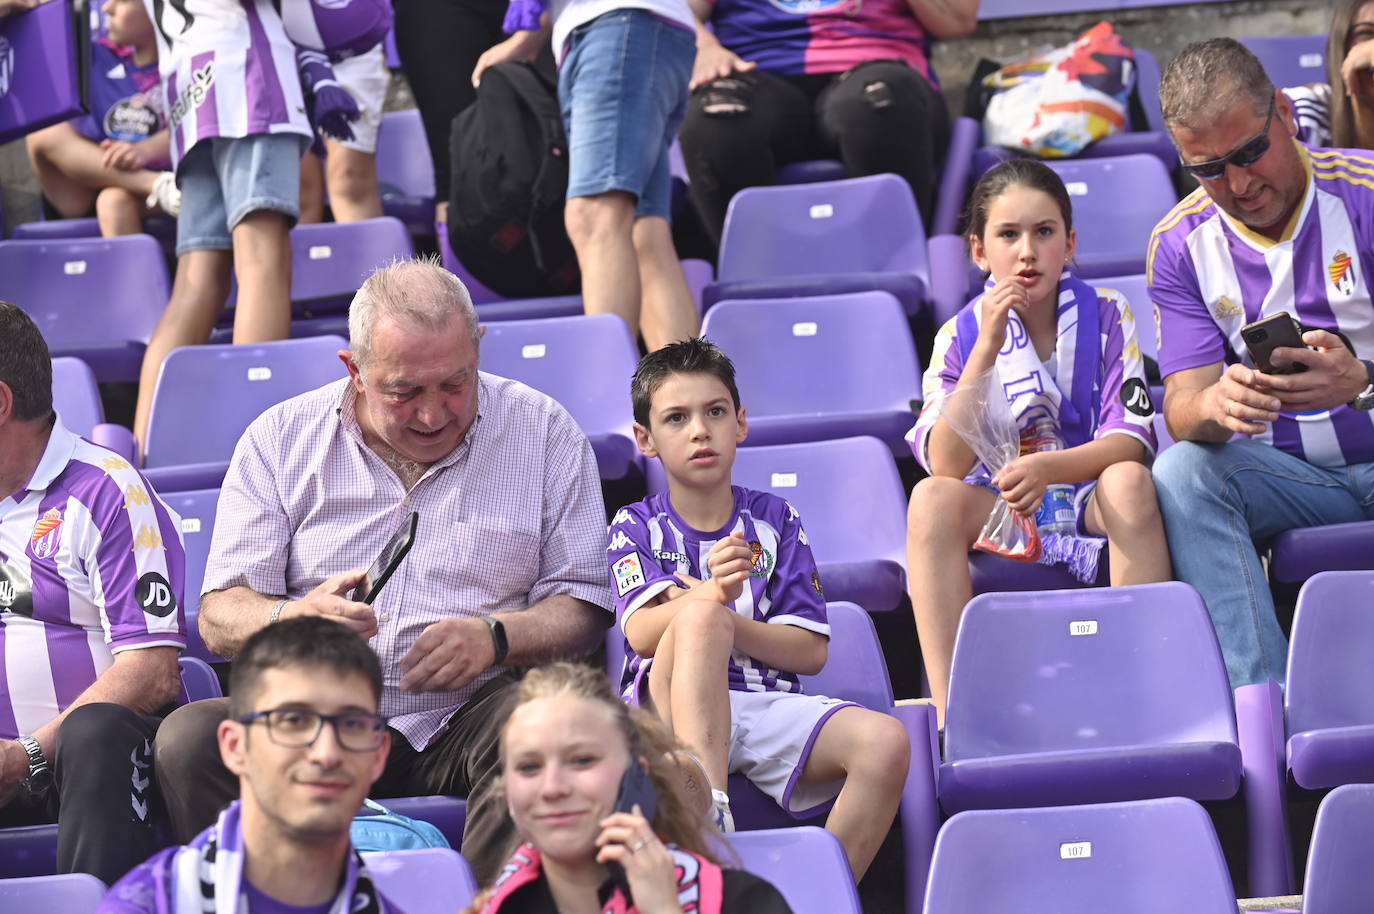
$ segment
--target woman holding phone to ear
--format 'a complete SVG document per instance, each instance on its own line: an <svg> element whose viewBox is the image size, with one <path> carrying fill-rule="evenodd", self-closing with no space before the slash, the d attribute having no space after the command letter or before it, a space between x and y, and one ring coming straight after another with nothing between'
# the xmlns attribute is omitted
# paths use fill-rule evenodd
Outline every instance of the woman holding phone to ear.
<svg viewBox="0 0 1374 914"><path fill-rule="evenodd" d="M522 841L493 885L477 897L469 912L588 914L610 910L624 914L682 914L679 898L693 898L700 914L791 914L791 908L771 884L744 871L723 868L708 844L706 819L691 810L679 791L679 771L671 756L679 747L657 719L619 701L603 671L570 663L560 663L531 671L520 684L501 737L502 777L509 812Z"/></svg>

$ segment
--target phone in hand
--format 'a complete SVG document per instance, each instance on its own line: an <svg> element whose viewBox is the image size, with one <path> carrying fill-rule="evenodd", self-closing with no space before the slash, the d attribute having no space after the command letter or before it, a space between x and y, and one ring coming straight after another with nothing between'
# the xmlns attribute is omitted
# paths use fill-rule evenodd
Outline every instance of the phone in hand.
<svg viewBox="0 0 1374 914"><path fill-rule="evenodd" d="M1281 347L1296 348L1308 348L1302 339L1300 326L1289 312L1282 312L1241 327L1241 335L1258 370L1270 374L1294 374L1306 371L1308 366L1296 361L1285 367L1279 367L1272 364L1270 357L1274 349Z"/></svg>
<svg viewBox="0 0 1374 914"><path fill-rule="evenodd" d="M351 599L371 605L413 545L418 525L418 512L412 511L386 545L353 592Z"/></svg>
<svg viewBox="0 0 1374 914"><path fill-rule="evenodd" d="M632 757L622 778L617 799L611 813L632 813L637 804L642 816L652 825L657 805L657 793L648 772L638 759ZM627 900L633 903L627 877L622 866L612 861L607 867L612 879L621 889Z"/></svg>

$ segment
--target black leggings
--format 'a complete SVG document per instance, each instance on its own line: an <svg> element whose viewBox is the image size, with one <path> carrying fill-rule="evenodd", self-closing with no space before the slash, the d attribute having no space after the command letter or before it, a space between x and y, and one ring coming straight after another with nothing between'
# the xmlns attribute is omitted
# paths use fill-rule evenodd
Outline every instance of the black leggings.
<svg viewBox="0 0 1374 914"><path fill-rule="evenodd" d="M693 197L707 229L719 243L728 204L734 193L746 187L773 184L778 167L792 162L831 157L840 158L851 176L892 172L909 182L927 226L933 213L937 177L948 143L950 124L943 98L922 75L900 60L874 60L839 74L783 75L761 71L738 73L698 87L692 96L680 137Z"/></svg>

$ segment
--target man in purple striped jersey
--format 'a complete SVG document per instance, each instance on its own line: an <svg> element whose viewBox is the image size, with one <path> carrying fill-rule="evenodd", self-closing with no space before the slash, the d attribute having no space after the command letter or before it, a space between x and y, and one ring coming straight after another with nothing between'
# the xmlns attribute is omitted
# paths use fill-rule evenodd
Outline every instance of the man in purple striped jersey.
<svg viewBox="0 0 1374 914"><path fill-rule="evenodd" d="M1159 87L1162 109L1185 170L1201 183L1157 225L1148 250L1147 271L1159 332L1159 362L1165 385L1164 414L1176 444L1161 455L1154 470L1176 574L1201 592L1213 618L1233 687L1284 679L1286 648L1258 552L1287 529L1374 518L1374 368L1374 317L1370 273L1374 265L1374 161L1362 150L1309 148L1296 142L1291 102L1274 88L1255 56L1233 39L1214 39L1188 45L1170 65ZM1286 312L1302 325L1304 347L1278 347L1269 358L1276 371L1259 371L1240 333L1244 325Z"/></svg>
<svg viewBox="0 0 1374 914"><path fill-rule="evenodd" d="M182 601L185 558L178 518L125 460L70 433L53 411L49 349L32 320L16 305L0 302L0 685L0 827L58 821L58 871L83 871L112 883L155 849L150 811L154 798L151 739L179 689L177 656L187 641Z"/></svg>

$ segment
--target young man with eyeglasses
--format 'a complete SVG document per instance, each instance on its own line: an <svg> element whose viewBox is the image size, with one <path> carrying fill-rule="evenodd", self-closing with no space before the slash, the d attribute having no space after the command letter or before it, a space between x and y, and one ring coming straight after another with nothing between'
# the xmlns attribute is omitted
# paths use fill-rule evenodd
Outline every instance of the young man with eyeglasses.
<svg viewBox="0 0 1374 914"><path fill-rule="evenodd" d="M1213 39L1188 45L1168 67L1160 86L1161 108L1185 170L1201 183L1157 225L1148 248L1147 275L1159 332L1159 365L1165 386L1164 416L1177 443L1162 453L1153 468L1176 575L1197 588L1209 606L1233 687L1284 679L1287 650L1258 551L1287 529L1374 518L1374 361L1374 308L1368 271L1374 264L1374 158L1361 150L1309 148L1298 143L1290 101L1273 86L1256 57L1233 39ZM1304 348L1277 347L1269 359L1278 372L1258 371L1241 335L1242 326L1286 311L1302 326Z"/></svg>
<svg viewBox="0 0 1374 914"><path fill-rule="evenodd" d="M385 719L377 713L383 680L375 653L350 630L318 617L299 617L267 627L250 637L232 667L229 717L218 726L218 744L224 763L239 779L241 798L222 811L217 822L186 845L161 851L113 885L97 914L382 914L398 910L376 891L360 855L351 847L349 829L371 785L382 772L391 743Z"/></svg>

